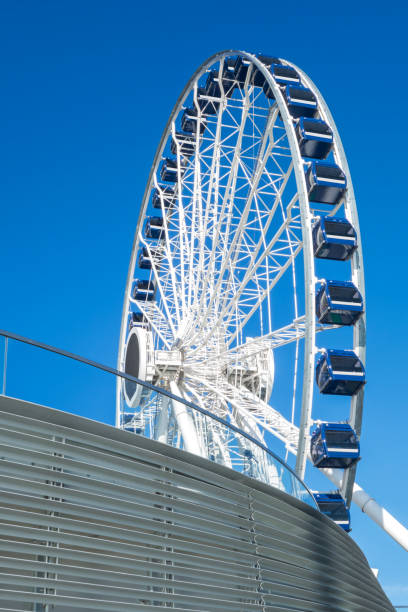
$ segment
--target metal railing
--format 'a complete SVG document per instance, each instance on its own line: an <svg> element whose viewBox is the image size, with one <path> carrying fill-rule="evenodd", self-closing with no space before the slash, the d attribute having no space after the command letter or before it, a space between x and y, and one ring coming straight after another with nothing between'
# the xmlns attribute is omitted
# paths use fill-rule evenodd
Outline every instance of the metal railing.
<svg viewBox="0 0 408 612"><path fill-rule="evenodd" d="M283 460L265 445L245 431L235 425L195 404L166 390L111 367L61 349L0 329L0 336L4 338L2 395L18 398L71 412L75 411L89 418L108 421L114 405L114 389L116 385L109 387L99 378L95 379L95 372L109 374L124 381L139 385L150 392L150 397L154 397L152 419L156 419L164 398L179 405L185 405L192 415L200 415L199 424L206 435L217 435L217 426L229 432L229 453L228 462L222 457L207 454L207 458L270 484L286 492L316 508L315 500L309 489ZM60 367L55 371L55 365L41 359L37 350L34 355L28 356L27 352L15 356L19 364L16 370L12 369L13 357L10 353L11 344L9 339L27 348L41 349L47 356L56 355L64 357L78 365L86 365L93 368L93 375L83 369L74 371L70 368L65 372ZM165 442L173 446L181 447L180 436L176 434L167 436ZM240 455L244 457L243 461L234 460ZM24 368L21 363L24 359L28 362ZM143 429L136 431L140 434L146 433ZM78 393L81 388L83 392L80 399Z"/></svg>

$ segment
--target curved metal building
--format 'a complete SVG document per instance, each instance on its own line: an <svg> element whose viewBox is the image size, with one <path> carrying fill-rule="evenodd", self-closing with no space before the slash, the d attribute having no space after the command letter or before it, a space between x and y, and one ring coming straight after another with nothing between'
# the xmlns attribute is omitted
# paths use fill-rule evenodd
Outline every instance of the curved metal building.
<svg viewBox="0 0 408 612"><path fill-rule="evenodd" d="M0 404L0 610L69 612L73 610L122 612L127 610L148 612L159 607L188 611L242 611L384 612L394 609L372 573L362 552L348 535L323 515L290 495L202 458L154 441L87 419L8 397L0 397Z"/></svg>

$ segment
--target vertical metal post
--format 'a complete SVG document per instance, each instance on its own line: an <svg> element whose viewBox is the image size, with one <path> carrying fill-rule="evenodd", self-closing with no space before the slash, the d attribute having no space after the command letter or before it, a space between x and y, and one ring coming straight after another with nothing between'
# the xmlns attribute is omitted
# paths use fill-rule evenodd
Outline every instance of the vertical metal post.
<svg viewBox="0 0 408 612"><path fill-rule="evenodd" d="M6 389L7 366L8 348L8 339L6 336L5 340L4 355L3 374L2 395L5 395Z"/></svg>

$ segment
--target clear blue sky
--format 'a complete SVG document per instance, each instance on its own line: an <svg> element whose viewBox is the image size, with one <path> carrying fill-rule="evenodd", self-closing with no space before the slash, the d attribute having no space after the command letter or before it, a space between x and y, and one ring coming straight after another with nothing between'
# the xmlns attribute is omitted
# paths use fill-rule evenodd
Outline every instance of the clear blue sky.
<svg viewBox="0 0 408 612"><path fill-rule="evenodd" d="M368 352L363 454L357 477L363 487L407 525L407 456L408 406L406 390L407 368L407 188L407 59L406 6L390 3L348 2L281 3L282 9L274 2L169 2L141 3L134 1L1 1L0 6L0 114L1 276L0 326L115 366L123 293L138 207L158 140L173 104L192 71L207 57L219 49L235 48L285 57L302 67L318 85L331 108L341 134L350 165L358 201L366 270L368 330ZM373 567L379 567L382 584L394 604L408 604L408 555L355 508L352 537L360 544ZM43 375L49 389L60 388L72 411L113 423L114 407L103 391L90 391L89 380L82 380L73 391L74 368L67 368L65 375L44 358L51 375ZM23 352L10 353L10 364L21 372L40 365ZM34 382L27 373L25 384L34 386Z"/></svg>

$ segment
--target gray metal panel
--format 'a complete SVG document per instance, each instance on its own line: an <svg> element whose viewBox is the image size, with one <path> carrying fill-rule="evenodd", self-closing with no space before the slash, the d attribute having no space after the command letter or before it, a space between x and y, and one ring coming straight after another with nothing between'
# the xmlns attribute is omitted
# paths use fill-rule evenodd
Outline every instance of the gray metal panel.
<svg viewBox="0 0 408 612"><path fill-rule="evenodd" d="M384 612L393 608L370 569L362 552L348 535L316 510L285 493L194 455L93 421L18 400L0 397L0 606L0 610L45 612L48 604L56 612L110 610L141 610L145 612L162 607L193 612L242 611Z"/></svg>

